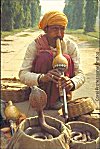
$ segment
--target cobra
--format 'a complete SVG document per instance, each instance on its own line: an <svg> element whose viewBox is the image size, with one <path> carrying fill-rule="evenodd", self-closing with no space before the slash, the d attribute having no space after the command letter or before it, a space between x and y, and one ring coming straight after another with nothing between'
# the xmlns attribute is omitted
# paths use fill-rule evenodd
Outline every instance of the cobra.
<svg viewBox="0 0 100 149"><path fill-rule="evenodd" d="M82 132L79 130L74 130L71 135L72 139L76 141L89 142L93 141L94 139L91 138L91 134L92 135L89 131Z"/></svg>
<svg viewBox="0 0 100 149"><path fill-rule="evenodd" d="M37 111L39 124L41 127L41 129L49 133L55 137L58 137L60 135L60 131L57 129L51 126L46 123L45 118L43 111L44 107L46 106L47 100L47 96L45 92L46 91L44 91L36 86L35 85L32 89L29 99L29 101L34 110L35 110ZM35 135L36 137L36 134Z"/></svg>

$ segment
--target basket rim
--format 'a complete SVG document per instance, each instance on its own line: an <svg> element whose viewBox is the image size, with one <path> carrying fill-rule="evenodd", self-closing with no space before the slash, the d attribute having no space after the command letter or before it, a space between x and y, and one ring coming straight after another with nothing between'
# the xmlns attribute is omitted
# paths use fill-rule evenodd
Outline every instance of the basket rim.
<svg viewBox="0 0 100 149"><path fill-rule="evenodd" d="M96 130L100 136L100 132L98 128L91 124L87 122L79 121L71 121L73 122L68 122L67 125L74 124L81 124L90 126L95 129L96 129Z"/></svg>

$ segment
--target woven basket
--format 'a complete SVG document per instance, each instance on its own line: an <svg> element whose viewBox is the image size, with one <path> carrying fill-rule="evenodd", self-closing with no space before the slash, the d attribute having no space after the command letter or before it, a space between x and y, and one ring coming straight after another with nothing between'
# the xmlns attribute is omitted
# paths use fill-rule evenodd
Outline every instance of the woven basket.
<svg viewBox="0 0 100 149"><path fill-rule="evenodd" d="M93 125L99 129L100 129L100 111L99 110L95 110L90 114L86 114L79 117L78 120L81 121L89 123Z"/></svg>
<svg viewBox="0 0 100 149"><path fill-rule="evenodd" d="M79 121L75 121L71 122L68 122L67 125L69 125L71 127L72 131L76 129L77 131L77 128L80 132L84 132L88 131L93 135L91 136L95 139L90 142L74 141L76 140L71 139L70 147L73 149L99 149L100 148L99 144L100 146L100 131L94 126L88 123L83 122Z"/></svg>
<svg viewBox="0 0 100 149"><path fill-rule="evenodd" d="M11 100L13 102L20 102L25 101L29 99L30 89L30 88L20 82L18 79L14 78L5 78L1 80L1 99L7 101Z"/></svg>
<svg viewBox="0 0 100 149"><path fill-rule="evenodd" d="M94 103L92 98L88 97L81 97L83 98L79 98L68 102L68 112L69 118L74 118L88 113L92 112L96 107L95 103Z"/></svg>
<svg viewBox="0 0 100 149"><path fill-rule="evenodd" d="M1 141L0 139L0 145L1 149L6 149L7 145L8 145L9 141L6 135L1 131L0 133L0 137Z"/></svg>
<svg viewBox="0 0 100 149"><path fill-rule="evenodd" d="M59 130L62 133L59 136L51 139L43 139L33 138L32 136L25 134L25 129L29 128L30 127L34 127L39 126L38 124L38 120L37 116L33 117L28 118L20 123L18 130L17 130L7 147L7 149L69 149L69 146L71 134L70 128L69 130L68 127L67 127L60 121L54 118L47 116L45 116L46 122L48 124L51 126L52 126Z"/></svg>

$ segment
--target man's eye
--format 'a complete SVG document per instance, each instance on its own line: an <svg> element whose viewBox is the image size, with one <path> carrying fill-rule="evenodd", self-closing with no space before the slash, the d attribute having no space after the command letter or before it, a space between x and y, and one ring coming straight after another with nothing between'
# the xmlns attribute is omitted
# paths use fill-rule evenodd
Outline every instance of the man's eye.
<svg viewBox="0 0 100 149"><path fill-rule="evenodd" d="M59 30L64 31L65 29L65 28L53 27L50 28L54 31L58 31Z"/></svg>
<svg viewBox="0 0 100 149"><path fill-rule="evenodd" d="M60 28L55 27L51 29L55 30L58 30Z"/></svg>
<svg viewBox="0 0 100 149"><path fill-rule="evenodd" d="M61 28L59 29L64 31L65 29L66 28Z"/></svg>

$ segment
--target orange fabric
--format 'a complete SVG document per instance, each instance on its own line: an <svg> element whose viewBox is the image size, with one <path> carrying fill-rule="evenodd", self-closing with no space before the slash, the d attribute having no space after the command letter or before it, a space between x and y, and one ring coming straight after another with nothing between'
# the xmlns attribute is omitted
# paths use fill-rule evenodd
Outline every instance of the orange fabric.
<svg viewBox="0 0 100 149"><path fill-rule="evenodd" d="M42 19L39 23L39 28L45 30L43 29L47 26L56 25L61 25L66 27L68 23L68 20L65 14L61 12L57 11L50 11L48 12L44 15Z"/></svg>

